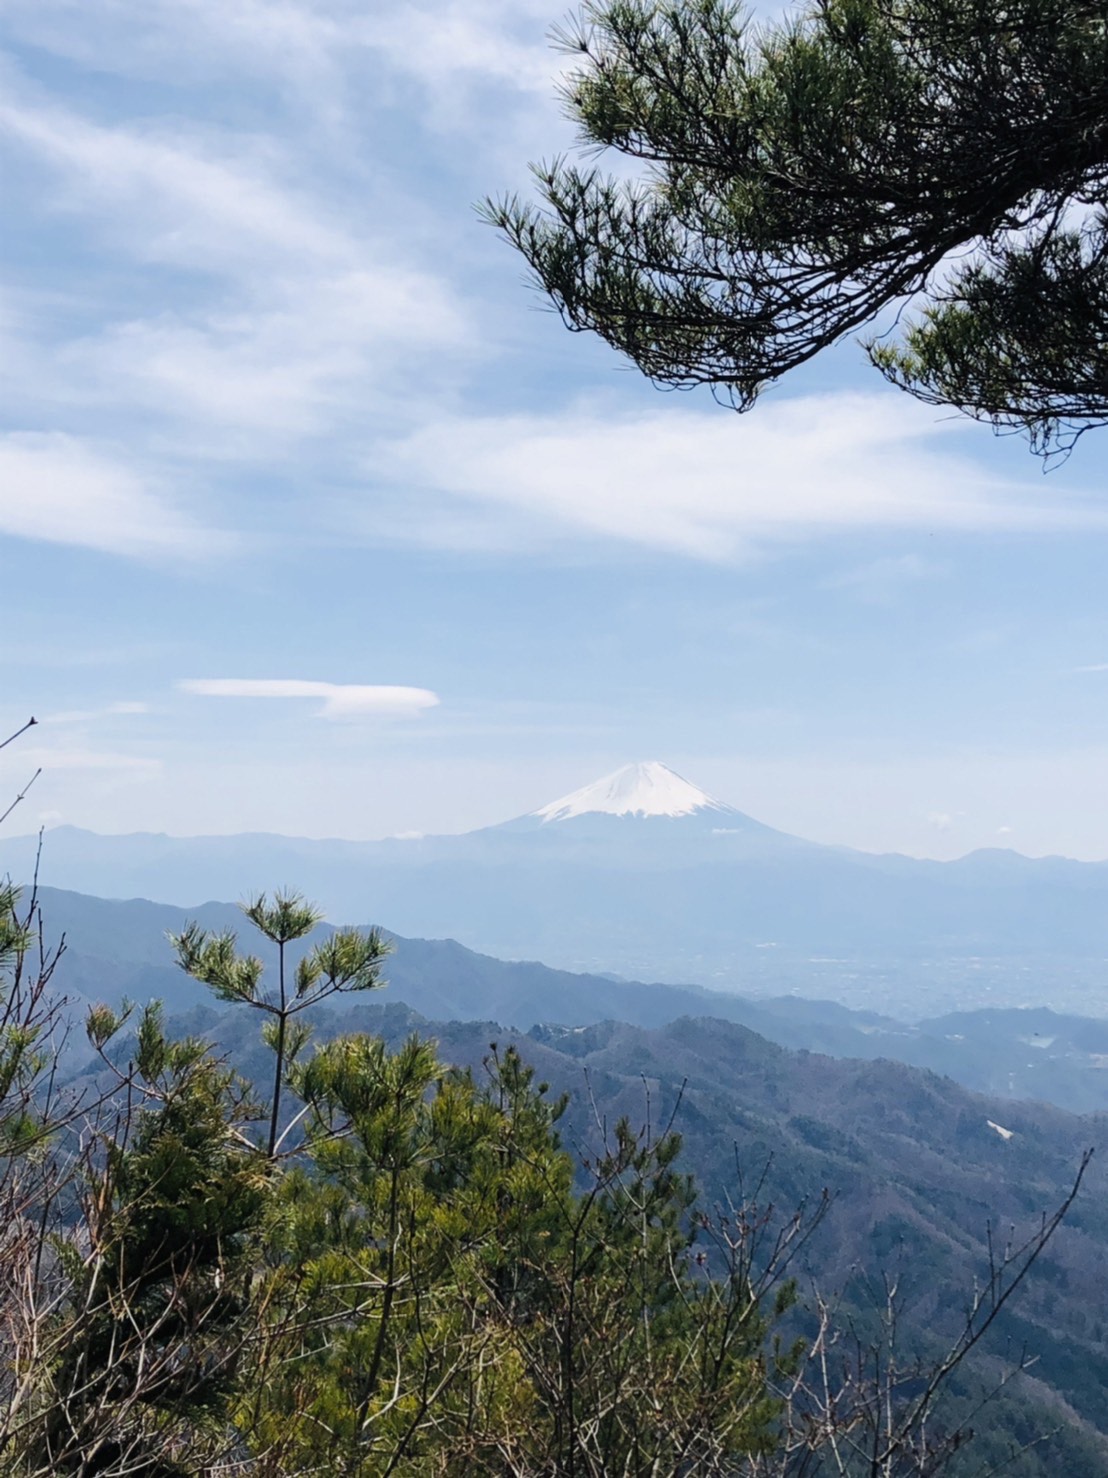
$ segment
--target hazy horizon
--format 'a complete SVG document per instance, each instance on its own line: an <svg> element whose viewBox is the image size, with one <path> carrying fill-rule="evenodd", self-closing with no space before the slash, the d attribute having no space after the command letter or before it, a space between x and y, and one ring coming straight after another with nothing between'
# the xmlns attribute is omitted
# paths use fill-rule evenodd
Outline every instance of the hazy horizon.
<svg viewBox="0 0 1108 1478"><path fill-rule="evenodd" d="M47 840L52 831L69 828L103 836L164 836L179 840L243 836L272 836L292 840L349 842L414 841L433 836L457 836L531 816L554 804L559 797L547 797L544 802L510 814L490 815L473 826L437 827L370 833L336 831L292 832L263 827L230 827L220 830L190 830L172 831L165 828L137 827L114 829L80 826L72 822L56 821L44 823L42 829ZM1037 852L1022 849L1005 835L984 846L969 847L962 851L912 851L896 847L852 845L834 836L817 836L800 829L790 829L729 800L726 796L712 796L727 806L757 821L793 836L825 845L878 854L895 853L920 860L954 861L982 850L1009 851L1028 858L1064 857L1082 861L1097 862L1108 860L1108 854L1080 857L1063 852L1046 850ZM11 818L7 833L13 840L38 834L20 827L18 809ZM45 853L45 872L49 872L48 844Z"/></svg>

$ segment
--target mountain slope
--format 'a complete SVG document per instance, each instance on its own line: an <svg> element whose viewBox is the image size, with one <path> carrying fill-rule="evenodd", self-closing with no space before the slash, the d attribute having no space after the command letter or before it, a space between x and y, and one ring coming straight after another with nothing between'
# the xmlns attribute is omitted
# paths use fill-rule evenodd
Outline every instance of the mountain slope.
<svg viewBox="0 0 1108 1478"><path fill-rule="evenodd" d="M319 1035L366 1028L396 1045L414 1031L435 1039L443 1059L481 1073L491 1045L514 1043L553 1091L572 1095L562 1138L577 1156L594 1157L617 1118L663 1126L672 1115L684 1140L683 1165L696 1173L707 1204L725 1207L754 1193L762 1207L778 1207L773 1226L827 1189L831 1208L806 1253L801 1285L843 1291L836 1316L865 1337L887 1275L900 1283L900 1350L931 1360L960 1327L965 1299L989 1266L989 1226L1029 1233L1066 1196L1083 1149L1103 1138L1108 1121L1074 1117L1042 1105L1013 1105L968 1092L948 1080L888 1061L864 1063L784 1050L734 1022L686 1017L650 1031L610 1021L579 1029L545 1027L522 1035L490 1022L430 1022L396 1004L381 1007L364 998L346 1012L319 1012ZM972 1422L981 1440L965 1473L978 1473L978 1457L1002 1457L1013 1432L1035 1435L1062 1428L1049 1443L1006 1468L1020 1478L1046 1478L1053 1472L1108 1475L1108 1336L1101 1295L1108 1275L1108 1166L1093 1162L1079 1199L962 1391L991 1381L1021 1347L1038 1354L1033 1380L1020 1379ZM249 1012L206 1010L181 1025L208 1032L230 1059L262 1083L272 1064Z"/></svg>
<svg viewBox="0 0 1108 1478"><path fill-rule="evenodd" d="M470 950L452 940L394 938L395 950L386 965L387 988L371 999L383 1009L398 1002L430 1019L492 1021L526 1030L539 1024L578 1029L613 1018L637 1027L661 1027L683 1016L709 1015L746 1026L779 1046L859 1059L890 1058L947 1075L963 1085L1010 1099L1039 1099L1077 1112L1108 1111L1108 1021L1066 1016L1045 1009L965 1012L911 1024L886 1015L792 995L752 999L691 985L649 983L556 970L535 962L499 960ZM139 900L112 901L46 888L41 893L48 938L67 937L67 950L56 979L79 1011L85 1002L160 999L175 1013L208 1004L208 994L174 967L166 934L179 932L194 917L209 930L237 929L245 942L251 933L237 906L211 903L193 911Z"/></svg>
<svg viewBox="0 0 1108 1478"><path fill-rule="evenodd" d="M597 1115L610 1125L623 1113L640 1125L647 1114L662 1125L680 1099L676 1124L685 1141L685 1164L694 1170L710 1204L725 1205L764 1176L761 1198L784 1212L829 1188L832 1208L808 1254L809 1272L825 1289L842 1288L862 1319L886 1272L900 1280L906 1338L925 1350L958 1330L967 1293L988 1266L988 1227L1033 1229L1042 1211L1061 1203L1083 1149L1104 1139L1106 1120L1083 1120L1040 1105L1001 1104L929 1074L887 1061L858 1063L780 1049L740 1026L715 1020L685 1018L651 1031L608 1022L581 1032L536 1029L517 1045L554 1089L574 1093L566 1140L590 1153L598 1142ZM1108 1166L1094 1161L1083 1194L990 1349L997 1359L1024 1345L1039 1355L1036 1378L1098 1432L1108 1432L1108 1350L1101 1298L1108 1275ZM478 1067L491 1039L487 1025L433 1026L446 1059ZM1101 1446L1070 1471L1108 1474L1108 1449ZM1023 1425L1049 1431L1057 1420L1023 1410ZM1025 1386L1018 1390L1016 1412L1032 1398Z"/></svg>

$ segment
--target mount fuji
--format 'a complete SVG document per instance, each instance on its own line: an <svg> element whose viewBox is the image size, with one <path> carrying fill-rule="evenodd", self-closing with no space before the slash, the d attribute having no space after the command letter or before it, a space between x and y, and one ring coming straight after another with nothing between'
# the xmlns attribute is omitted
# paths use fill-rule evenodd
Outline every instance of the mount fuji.
<svg viewBox="0 0 1108 1478"><path fill-rule="evenodd" d="M512 847L513 839L527 837L527 855L573 859L584 865L600 863L634 869L682 859L687 863L751 856L816 847L770 827L711 795L658 760L631 763L525 815L468 835L468 842L504 850Z"/></svg>
<svg viewBox="0 0 1108 1478"><path fill-rule="evenodd" d="M61 826L46 835L41 878L51 886L104 897L139 898L191 907L290 883L321 904L334 922L379 923L403 935L454 939L488 954L640 979L683 981L763 995L788 990L920 1017L968 1005L1043 1003L1089 1015L1108 1015L1108 863L1026 858L1011 852L979 852L949 864L870 854L809 842L771 828L708 793L656 760L626 766L522 816L466 834L368 842L319 841L260 834L215 837L105 836ZM0 842L0 872L25 880L32 872L36 837L11 837Z"/></svg>
<svg viewBox="0 0 1108 1478"><path fill-rule="evenodd" d="M672 819L706 813L711 819L728 816L745 818L735 808L718 801L657 760L628 765L584 787L541 808L532 814L546 824L599 814L638 818L663 817Z"/></svg>

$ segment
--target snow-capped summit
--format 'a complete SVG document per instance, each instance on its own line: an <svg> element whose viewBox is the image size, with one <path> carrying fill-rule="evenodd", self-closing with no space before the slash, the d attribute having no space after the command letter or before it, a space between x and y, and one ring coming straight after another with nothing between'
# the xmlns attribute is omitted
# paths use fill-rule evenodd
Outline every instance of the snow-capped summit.
<svg viewBox="0 0 1108 1478"><path fill-rule="evenodd" d="M619 816L654 817L680 817L703 811L730 813L733 808L721 803L657 760L630 764L531 813L544 824L597 813Z"/></svg>

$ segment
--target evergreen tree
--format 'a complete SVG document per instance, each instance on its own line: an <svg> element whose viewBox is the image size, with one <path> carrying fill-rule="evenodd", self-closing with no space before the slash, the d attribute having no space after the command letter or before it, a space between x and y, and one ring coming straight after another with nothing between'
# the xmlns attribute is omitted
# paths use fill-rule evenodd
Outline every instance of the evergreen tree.
<svg viewBox="0 0 1108 1478"><path fill-rule="evenodd" d="M1108 417L1108 20L1102 0L1015 0L1001 10L984 0L814 0L799 18L755 29L734 0L589 0L557 40L577 62L564 87L565 102L587 146L613 149L644 166L633 182L558 161L535 168L541 207L510 199L486 207L573 329L595 331L665 387L707 384L739 410L750 407L762 389L827 347L910 303L919 308L899 343L870 340L869 357L889 378L917 396L1026 433L1041 451L1057 448Z"/></svg>
<svg viewBox="0 0 1108 1478"><path fill-rule="evenodd" d="M263 962L255 956L238 954L236 936L231 930L212 937L193 922L178 936L170 936L181 969L210 988L219 1000L249 1006L266 1016L262 1037L273 1052L275 1061L267 1149L271 1159L278 1150L281 1100L286 1070L307 1043L311 1030L296 1019L305 1011L336 994L373 989L380 985L380 965L391 949L376 930L340 929L301 955L294 967L288 957L289 946L309 935L322 919L322 912L297 893L277 891L271 903L264 893L242 907L246 917L277 950L277 989L265 990Z"/></svg>
<svg viewBox="0 0 1108 1478"><path fill-rule="evenodd" d="M767 1394L763 1317L743 1270L713 1280L706 1256L696 1260L692 1186L672 1167L679 1145L673 1134L650 1143L620 1124L611 1151L590 1165L590 1189L575 1191L572 1159L559 1144L555 1125L561 1111L513 1050L490 1054L486 1081L444 1069L417 1038L392 1055L371 1038L346 1038L326 1045L296 1076L297 1089L311 1106L304 1165L284 1180L271 1250L274 1272L265 1297L270 1336L245 1420L254 1442L280 1472L321 1469L370 1474L602 1475L719 1474L740 1455L773 1449L779 1404Z"/></svg>
<svg viewBox="0 0 1108 1478"><path fill-rule="evenodd" d="M33 1377L37 1394L12 1455L10 1471L20 1474L79 1474L83 1478L182 1478L228 1458L238 1444L229 1406L253 1333L249 1294L254 1267L254 1244L267 1194L266 1161L242 1130L255 1114L247 1094L200 1040L167 1041L158 1007L145 1010L138 1028L134 1063L124 1082L126 1096L141 1105L93 1136L84 1159L77 1234L52 1240L53 1265L45 1272L46 1309L22 1375ZM105 1007L90 1014L89 1038L102 1047L122 1023Z"/></svg>

